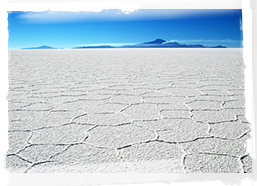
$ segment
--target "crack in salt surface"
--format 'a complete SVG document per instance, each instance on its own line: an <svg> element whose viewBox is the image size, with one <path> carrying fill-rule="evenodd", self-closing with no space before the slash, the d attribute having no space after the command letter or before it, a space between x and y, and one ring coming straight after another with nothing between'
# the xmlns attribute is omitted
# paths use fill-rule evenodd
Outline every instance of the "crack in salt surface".
<svg viewBox="0 0 257 186"><path fill-rule="evenodd" d="M15 153L16 154L7 154L6 157L14 156L18 158L23 161L27 162L28 163L32 163L32 162L26 159L21 157Z"/></svg>

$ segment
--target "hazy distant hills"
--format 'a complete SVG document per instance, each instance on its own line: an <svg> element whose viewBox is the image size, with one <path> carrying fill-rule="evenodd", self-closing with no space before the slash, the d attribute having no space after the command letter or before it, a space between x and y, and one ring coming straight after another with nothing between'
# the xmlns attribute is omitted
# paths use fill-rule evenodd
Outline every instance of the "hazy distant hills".
<svg viewBox="0 0 257 186"><path fill-rule="evenodd" d="M44 45L42 46L36 47L22 48L23 49L58 49L53 47L52 47Z"/></svg>
<svg viewBox="0 0 257 186"><path fill-rule="evenodd" d="M188 44L181 44L177 42L168 42L162 39L159 39L159 38L152 41L146 42L138 44L131 45L127 45L116 47L108 45L96 46L90 46L74 47L74 49L78 49L95 48L226 48L226 46L219 45L217 46L210 46L212 47L202 45L200 44L190 45L192 44L186 45Z"/></svg>
<svg viewBox="0 0 257 186"><path fill-rule="evenodd" d="M87 46L77 47L72 48L74 49L80 49L93 48L115 48L115 47L108 45L102 45L98 46Z"/></svg>
<svg viewBox="0 0 257 186"><path fill-rule="evenodd" d="M156 40L139 44L134 45L130 45L122 46L122 48L227 48L224 46L219 45L217 46L212 46L210 47L199 44L191 45L191 44L189 45L185 44L181 44L177 42L168 42L162 39L156 39Z"/></svg>
<svg viewBox="0 0 257 186"><path fill-rule="evenodd" d="M210 47L208 48L227 48L227 47L220 45L216 46Z"/></svg>
<svg viewBox="0 0 257 186"><path fill-rule="evenodd" d="M158 38L153 41L146 42L138 44L130 45L118 46L120 47L108 45L90 46L84 46L74 47L71 49L81 49L100 48L228 48L225 46L220 45L214 46L205 46L201 44L181 44L177 42L171 42L163 40ZM58 49L53 47L52 47L44 45L39 47L21 48L24 49Z"/></svg>

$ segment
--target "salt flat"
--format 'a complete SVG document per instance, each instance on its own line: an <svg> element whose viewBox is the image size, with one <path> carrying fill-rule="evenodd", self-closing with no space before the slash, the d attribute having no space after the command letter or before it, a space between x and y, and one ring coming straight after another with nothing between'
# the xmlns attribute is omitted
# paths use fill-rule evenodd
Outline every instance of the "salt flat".
<svg viewBox="0 0 257 186"><path fill-rule="evenodd" d="M85 50L10 50L9 71L9 148L6 158L7 168L12 172L143 172L186 173L199 172L222 173L226 172L233 173L251 172L251 160L246 151L246 140L249 139L250 125L244 118L244 67L241 49L89 49Z"/></svg>

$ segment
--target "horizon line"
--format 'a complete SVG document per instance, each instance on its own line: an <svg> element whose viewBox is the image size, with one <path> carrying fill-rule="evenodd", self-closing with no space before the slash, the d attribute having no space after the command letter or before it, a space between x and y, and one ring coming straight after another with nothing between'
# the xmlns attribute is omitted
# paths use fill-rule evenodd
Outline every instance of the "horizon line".
<svg viewBox="0 0 257 186"><path fill-rule="evenodd" d="M31 46L15 48L9 48L8 46L8 49L25 49L36 48L45 46L47 47L51 47L57 49L72 49L82 47L95 48L103 46L108 46L114 48L126 48L126 46L130 46L144 44L149 42L153 42L157 40L163 40L164 42L159 44L175 43L175 42L181 45L202 45L207 48L209 47L213 47L221 45L227 48L243 48L242 40L222 39L201 39L203 38L197 39L179 39L165 40L158 38L156 39L151 41L145 42L140 42L134 43L136 42L130 43L127 42L123 43L101 43L75 44L73 44L77 46L71 46L67 47L63 46L59 46L55 47L52 45L45 44L36 46ZM241 46L239 47L235 47L227 46L227 44L231 44L232 43L236 44L235 43L239 44L240 42ZM164 48L177 48L175 47L163 47ZM154 48L152 47L144 47L147 48ZM163 48L161 47L159 47L159 48ZM176 47L178 48L180 48L180 47ZM209 44L212 43L214 44Z"/></svg>

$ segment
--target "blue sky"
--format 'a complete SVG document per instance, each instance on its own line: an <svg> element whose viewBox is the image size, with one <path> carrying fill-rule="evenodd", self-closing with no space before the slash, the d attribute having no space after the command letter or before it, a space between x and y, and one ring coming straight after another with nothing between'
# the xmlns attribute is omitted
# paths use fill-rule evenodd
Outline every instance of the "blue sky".
<svg viewBox="0 0 257 186"><path fill-rule="evenodd" d="M68 48L86 45L112 45L116 46L140 43L153 40L159 38L169 41L176 41L182 44L202 44L207 46L224 45L228 47L235 48L241 47L242 39L242 32L241 28L242 12L240 9L229 9L231 10L221 9L217 10L213 9L190 10L176 9L160 9L146 10L140 9L133 12L123 12L119 10L104 10L100 12L53 12L49 11L39 12L9 12L8 20L9 40L9 48L14 49L46 45L54 47L59 47Z"/></svg>

